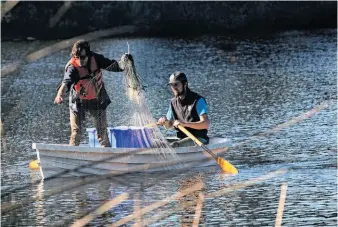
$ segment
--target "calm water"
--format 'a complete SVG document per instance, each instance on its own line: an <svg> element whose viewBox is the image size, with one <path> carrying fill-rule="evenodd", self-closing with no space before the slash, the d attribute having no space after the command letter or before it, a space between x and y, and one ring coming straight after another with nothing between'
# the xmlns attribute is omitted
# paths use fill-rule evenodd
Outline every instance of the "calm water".
<svg viewBox="0 0 338 227"><path fill-rule="evenodd" d="M138 200L142 207L170 196L198 182L205 182L204 194L211 193L282 168L287 170L286 174L215 198L205 199L199 226L274 226L282 182L287 183L288 187L282 226L337 226L337 153L336 100L332 99L336 94L337 61L336 30L321 30L317 31L292 31L260 37L240 38L205 36L186 39L132 38L109 39L92 42L92 49L108 57L117 59L127 51L126 41L128 41L139 72L146 82L149 106L155 118L159 118L166 113L171 95L165 85L171 72L181 70L187 74L191 88L207 98L211 123L210 134L223 136L232 139L235 143L243 141L257 133L263 132L304 113L328 99L329 107L308 119L267 137L229 150L224 157L236 166L240 173L236 176L228 176L221 174L217 166L187 171L156 174L135 174L91 184L46 197L52 190L72 183L78 179L59 179L29 186L7 197L2 197L2 202L18 201L36 196L43 199L2 215L1 226L64 226L94 210L102 203L124 192L130 192L130 198L92 221L91 225L100 226L112 223L134 212L134 201ZM3 194L10 188L22 186L37 178L36 173L30 171L27 166L30 160L36 159L35 151L31 149L32 142L49 143L68 143L69 125L67 103L59 106L53 104L57 85L61 81L63 69L70 52L70 48L32 63L22 65L20 72L1 78L1 118L4 124L1 152L1 188ZM128 125L132 112L125 97L122 73L106 73L103 78L113 103L108 108L109 127ZM196 201L198 195L194 193L149 213L144 218L154 217L164 211L172 213L167 217L155 222L151 226L191 226L196 207L183 207L189 201ZM54 42L35 41L31 42L2 42L1 63L2 67ZM172 131L162 131L167 135L173 135ZM93 127L89 120L86 127Z"/></svg>

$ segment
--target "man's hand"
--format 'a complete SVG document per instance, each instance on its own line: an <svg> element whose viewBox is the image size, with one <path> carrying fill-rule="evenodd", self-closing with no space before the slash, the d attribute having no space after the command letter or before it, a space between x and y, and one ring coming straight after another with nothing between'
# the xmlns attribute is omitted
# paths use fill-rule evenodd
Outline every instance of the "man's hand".
<svg viewBox="0 0 338 227"><path fill-rule="evenodd" d="M63 97L62 99L61 95L57 95L54 100L54 104L61 104L63 101Z"/></svg>
<svg viewBox="0 0 338 227"><path fill-rule="evenodd" d="M65 83L62 83L60 87L59 86L57 95L54 100L54 104L61 104L63 101L62 95L65 89L66 85Z"/></svg>
<svg viewBox="0 0 338 227"><path fill-rule="evenodd" d="M173 127L177 128L179 124L180 125L183 126L184 128L184 126L183 122L179 121L180 120L175 120L173 124Z"/></svg>
<svg viewBox="0 0 338 227"><path fill-rule="evenodd" d="M166 123L167 119L166 117L163 117L159 119L157 123L157 125L164 125Z"/></svg>

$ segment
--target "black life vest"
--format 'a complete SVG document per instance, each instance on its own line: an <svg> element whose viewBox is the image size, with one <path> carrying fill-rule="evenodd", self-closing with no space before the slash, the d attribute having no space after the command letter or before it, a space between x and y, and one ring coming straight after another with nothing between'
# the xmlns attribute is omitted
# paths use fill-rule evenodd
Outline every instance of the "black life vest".
<svg viewBox="0 0 338 227"><path fill-rule="evenodd" d="M196 107L198 100L203 97L187 88L186 97L182 100L178 97L173 98L171 101L171 105L173 113L174 120L176 120L188 122L196 122L200 121L200 118L197 112ZM198 130L187 127L185 128L190 132L196 137L205 139L208 143L209 137L207 136L208 130L206 129ZM176 129L177 131L177 137L181 139L187 137L185 134L178 129Z"/></svg>

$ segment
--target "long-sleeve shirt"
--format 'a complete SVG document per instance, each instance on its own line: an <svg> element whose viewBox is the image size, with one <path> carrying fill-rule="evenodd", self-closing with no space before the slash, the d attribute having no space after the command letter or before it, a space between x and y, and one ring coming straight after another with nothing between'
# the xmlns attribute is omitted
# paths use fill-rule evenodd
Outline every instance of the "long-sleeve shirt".
<svg viewBox="0 0 338 227"><path fill-rule="evenodd" d="M69 100L69 106L74 113L79 112L82 108L99 109L105 109L111 102L111 101L105 89L103 81L102 83L102 87L98 96L98 99L92 100L80 100L77 96L76 91L71 87L75 84L80 80L80 75L76 69L73 65L69 65L65 70L64 77L62 83L65 84L67 89L66 92L70 91ZM103 55L91 52L89 56L94 56L99 69L103 69L108 71L119 72L123 71L120 66L120 63L115 60L111 60L103 56ZM88 64L90 60L89 58Z"/></svg>
<svg viewBox="0 0 338 227"><path fill-rule="evenodd" d="M118 62L115 59L111 60L107 58L100 54L94 53L96 52L91 52L91 56L94 56L99 69L103 69L108 71L119 72L123 71L120 67ZM75 67L73 65L69 65L66 69L64 75L64 77L62 83L65 83L68 91L72 85L78 82L80 78L79 74ZM88 62L89 64L89 59Z"/></svg>

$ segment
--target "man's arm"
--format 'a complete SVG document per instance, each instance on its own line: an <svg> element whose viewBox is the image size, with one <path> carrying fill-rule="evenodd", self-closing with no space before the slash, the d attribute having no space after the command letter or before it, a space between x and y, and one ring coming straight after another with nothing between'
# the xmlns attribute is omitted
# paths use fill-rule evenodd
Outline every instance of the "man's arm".
<svg viewBox="0 0 338 227"><path fill-rule="evenodd" d="M163 117L159 119L157 123L158 125L162 125L167 129L171 128L173 127L174 119L172 111L171 103L169 106L169 107L166 117Z"/></svg>
<svg viewBox="0 0 338 227"><path fill-rule="evenodd" d="M124 70L119 66L122 64L113 59L111 60L107 58L100 54L94 53L93 54L94 56L99 68L102 69L109 71L117 72L121 72Z"/></svg>
<svg viewBox="0 0 338 227"><path fill-rule="evenodd" d="M55 96L54 103L57 104L61 104L63 101L62 95L67 88L67 92L69 91L72 84L78 81L78 74L75 68L71 65L69 67L68 66L64 75L63 81L62 81L57 93L56 98Z"/></svg>
<svg viewBox="0 0 338 227"><path fill-rule="evenodd" d="M200 121L196 122L180 122L179 124L184 127L187 127L198 130L207 129L209 128L209 120L207 114L203 114L201 115L200 116ZM175 127L175 122L174 125Z"/></svg>

